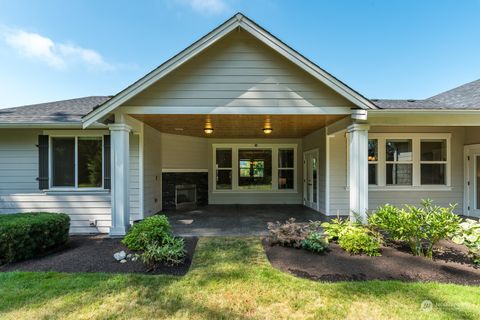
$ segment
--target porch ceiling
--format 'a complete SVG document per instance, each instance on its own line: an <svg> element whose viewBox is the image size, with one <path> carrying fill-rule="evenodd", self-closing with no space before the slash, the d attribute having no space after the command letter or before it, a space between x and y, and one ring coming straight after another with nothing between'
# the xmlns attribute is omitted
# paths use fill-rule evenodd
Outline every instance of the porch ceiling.
<svg viewBox="0 0 480 320"><path fill-rule="evenodd" d="M222 138L299 138L328 125L346 116L344 115L130 115L133 117L156 129L161 132L182 135L201 137ZM209 122L214 130L214 133L208 135L204 133L204 129ZM262 129L269 124L273 130L271 134L265 134Z"/></svg>

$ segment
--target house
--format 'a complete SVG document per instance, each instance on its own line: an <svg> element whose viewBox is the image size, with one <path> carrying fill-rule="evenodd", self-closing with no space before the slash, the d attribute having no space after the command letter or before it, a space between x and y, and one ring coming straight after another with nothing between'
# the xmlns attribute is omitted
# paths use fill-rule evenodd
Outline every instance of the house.
<svg viewBox="0 0 480 320"><path fill-rule="evenodd" d="M0 214L27 211L55 211L68 213L72 217L71 233L108 232L113 236L124 235L131 221L189 203L210 204L302 204L327 215L358 213L363 218L367 211L385 203L400 205L407 203L418 204L421 198L431 198L441 205L458 202L457 214L480 216L479 166L480 162L480 79L468 84L424 100L375 100L366 98L285 44L242 14L237 14L217 28L116 95L82 98L0 110Z"/></svg>

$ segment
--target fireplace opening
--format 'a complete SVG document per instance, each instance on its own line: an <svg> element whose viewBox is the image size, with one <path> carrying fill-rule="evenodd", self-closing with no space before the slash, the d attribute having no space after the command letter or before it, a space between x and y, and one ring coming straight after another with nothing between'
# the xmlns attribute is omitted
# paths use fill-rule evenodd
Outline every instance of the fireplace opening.
<svg viewBox="0 0 480 320"><path fill-rule="evenodd" d="M176 202L175 202L177 210L178 209L180 209L188 207L194 207L196 204L197 200L196 189L196 185L192 184L187 184L189 185L176 185L175 188L175 196Z"/></svg>

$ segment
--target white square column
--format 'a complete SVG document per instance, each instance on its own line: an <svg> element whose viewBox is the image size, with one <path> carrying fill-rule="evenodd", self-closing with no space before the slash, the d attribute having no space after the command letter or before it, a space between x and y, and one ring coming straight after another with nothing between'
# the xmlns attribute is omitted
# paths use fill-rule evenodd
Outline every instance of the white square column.
<svg viewBox="0 0 480 320"><path fill-rule="evenodd" d="M110 237L123 237L129 229L130 223L129 185L129 136L131 129L131 127L125 124L120 123L116 124L110 124L109 128L111 136L111 181L112 179L111 188L112 225L109 233Z"/></svg>
<svg viewBox="0 0 480 320"><path fill-rule="evenodd" d="M348 134L349 166L349 203L350 219L355 222L357 217L358 216L362 223L366 223L367 219L368 201L368 134L369 126L365 124L352 124L347 129Z"/></svg>

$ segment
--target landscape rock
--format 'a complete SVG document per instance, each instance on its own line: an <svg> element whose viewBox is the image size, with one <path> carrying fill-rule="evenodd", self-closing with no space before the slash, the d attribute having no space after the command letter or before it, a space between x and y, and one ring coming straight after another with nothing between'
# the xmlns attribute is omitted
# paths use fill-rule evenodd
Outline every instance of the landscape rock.
<svg viewBox="0 0 480 320"><path fill-rule="evenodd" d="M114 253L113 257L118 261L120 261L124 259L125 259L126 255L125 251L122 251Z"/></svg>

